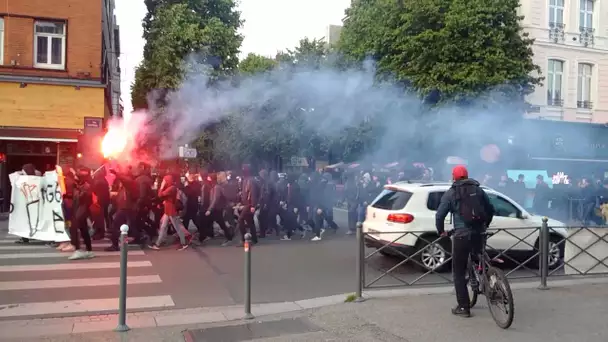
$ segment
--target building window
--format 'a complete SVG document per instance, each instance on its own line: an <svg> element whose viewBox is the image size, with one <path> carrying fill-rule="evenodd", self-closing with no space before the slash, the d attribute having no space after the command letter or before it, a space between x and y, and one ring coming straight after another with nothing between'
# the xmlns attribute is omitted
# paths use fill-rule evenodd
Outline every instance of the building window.
<svg viewBox="0 0 608 342"><path fill-rule="evenodd" d="M592 75L593 67L589 64L582 63L578 65L578 69L577 106L579 108L591 109L592 107L591 97L592 79Z"/></svg>
<svg viewBox="0 0 608 342"><path fill-rule="evenodd" d="M549 5L549 21L550 25L553 24L563 24L564 10L564 0L550 0Z"/></svg>
<svg viewBox="0 0 608 342"><path fill-rule="evenodd" d="M550 0L549 5L549 39L556 43L563 42L565 41L565 26L563 22L564 16L564 0Z"/></svg>
<svg viewBox="0 0 608 342"><path fill-rule="evenodd" d="M547 84L547 104L551 106L563 106L562 89L563 74L564 66L564 62L559 60L554 60L552 59L548 61Z"/></svg>
<svg viewBox="0 0 608 342"><path fill-rule="evenodd" d="M34 47L35 63L34 67L53 69L65 69L66 39L66 27L65 23L45 22L36 21L35 24Z"/></svg>
<svg viewBox="0 0 608 342"><path fill-rule="evenodd" d="M4 20L1 16L0 19L0 65L3 65L3 57L4 53L3 49L4 45Z"/></svg>
<svg viewBox="0 0 608 342"><path fill-rule="evenodd" d="M593 28L593 9L594 1L592 0L580 0L580 20L579 24L581 28Z"/></svg>
<svg viewBox="0 0 608 342"><path fill-rule="evenodd" d="M580 0L580 7L579 30L580 34L579 41L583 46L587 47L594 44L594 33L593 22L594 0Z"/></svg>

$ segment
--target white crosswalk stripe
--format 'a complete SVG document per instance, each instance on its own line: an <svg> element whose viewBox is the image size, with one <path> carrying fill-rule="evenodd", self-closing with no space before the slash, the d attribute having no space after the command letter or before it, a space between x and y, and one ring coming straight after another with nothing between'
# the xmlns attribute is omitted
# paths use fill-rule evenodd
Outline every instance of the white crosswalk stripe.
<svg viewBox="0 0 608 342"><path fill-rule="evenodd" d="M120 275L120 252L112 251L107 252L103 250L110 245L108 241L93 241L94 258L74 261L68 260L71 253L61 252L50 246L37 242L26 244L14 243L18 239L0 233L0 319L60 316L68 314L90 314L117 311ZM176 306L162 285L162 280L144 251L138 246L129 246L128 259L128 279L129 293L134 295L127 300L127 310L152 310Z"/></svg>

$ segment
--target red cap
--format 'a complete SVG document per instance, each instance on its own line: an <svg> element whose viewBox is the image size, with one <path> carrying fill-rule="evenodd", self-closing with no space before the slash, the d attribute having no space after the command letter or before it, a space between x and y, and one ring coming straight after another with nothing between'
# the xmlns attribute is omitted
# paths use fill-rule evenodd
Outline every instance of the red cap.
<svg viewBox="0 0 608 342"><path fill-rule="evenodd" d="M464 179L468 178L468 172L467 168L463 165L458 165L453 168L452 173L453 179L456 180Z"/></svg>

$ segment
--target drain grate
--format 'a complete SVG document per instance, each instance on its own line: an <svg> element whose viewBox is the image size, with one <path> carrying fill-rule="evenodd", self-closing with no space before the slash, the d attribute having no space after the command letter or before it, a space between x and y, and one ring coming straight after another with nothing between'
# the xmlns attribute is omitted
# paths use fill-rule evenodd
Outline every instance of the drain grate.
<svg viewBox="0 0 608 342"><path fill-rule="evenodd" d="M188 330L184 333L185 342L238 342L251 340L255 339L277 337L278 336L299 334L322 331L322 329L315 325L305 318L297 318L293 319L285 319L273 321L248 323L249 324L219 327L215 327L206 329Z"/></svg>

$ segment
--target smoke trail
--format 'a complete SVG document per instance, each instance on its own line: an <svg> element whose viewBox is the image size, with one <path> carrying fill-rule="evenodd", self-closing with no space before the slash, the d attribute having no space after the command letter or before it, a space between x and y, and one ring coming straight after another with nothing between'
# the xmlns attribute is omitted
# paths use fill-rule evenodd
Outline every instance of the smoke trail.
<svg viewBox="0 0 608 342"><path fill-rule="evenodd" d="M205 66L190 62L190 68L180 88L168 94L165 108L155 108L157 94L150 93L151 112L162 111L166 122L164 138L157 142L162 158L176 157L179 146L191 142L200 136L201 130L206 126L223 120L230 133L220 132L218 148L228 151L241 147L230 144L249 144L248 148L262 150L267 141L285 142L282 149L299 156L306 153L307 145L318 142L288 140L290 136L299 136L303 131L320 138L336 138L349 134L357 136L356 129L364 123L375 133L372 146L365 146L366 154L362 159L387 162L405 158L444 162L448 155L479 158L479 150L484 144L505 142L514 134L522 130L522 104L503 97L498 89L488 89L486 94L464 105L456 104L430 108L415 94L407 92L400 84L388 81L378 82L373 63L368 61L359 67L345 70L329 67L278 68L270 72L242 78L238 81L211 82ZM140 137L149 137L152 131L141 118L131 123L130 130ZM242 141L222 138L222 133L244 137ZM144 117L137 113L133 117Z"/></svg>

